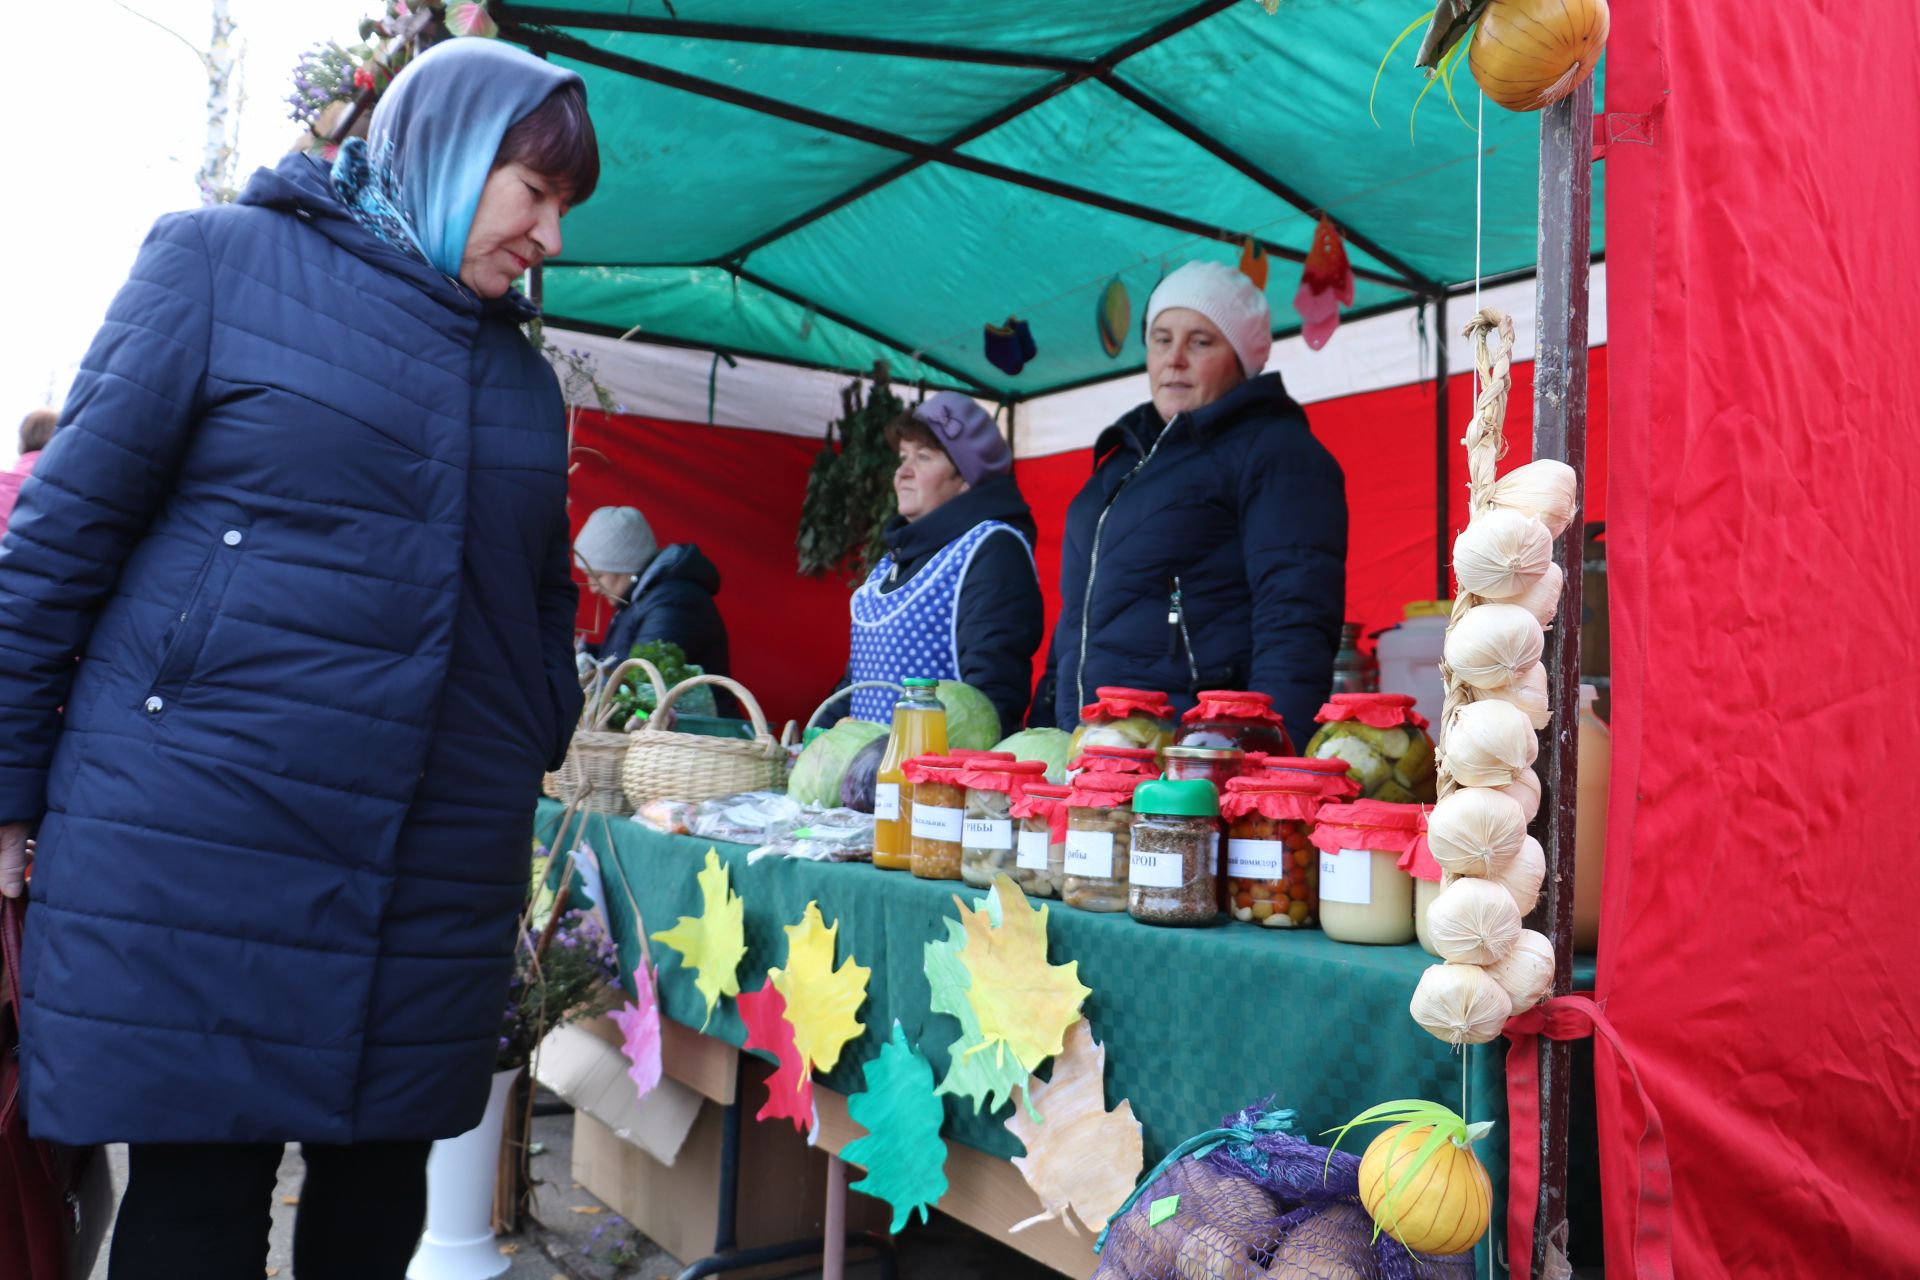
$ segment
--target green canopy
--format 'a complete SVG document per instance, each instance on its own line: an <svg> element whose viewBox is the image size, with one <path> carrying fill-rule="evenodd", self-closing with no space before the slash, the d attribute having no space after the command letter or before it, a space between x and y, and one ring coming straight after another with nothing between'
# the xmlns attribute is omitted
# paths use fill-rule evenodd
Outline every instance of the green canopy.
<svg viewBox="0 0 1920 1280"><path fill-rule="evenodd" d="M600 192L567 220L564 252L545 267L542 304L555 325L812 366L862 371L884 358L898 377L1012 402L1141 368L1140 309L1163 272L1195 256L1237 262L1245 236L1267 247L1276 336L1299 331L1291 299L1320 213L1340 226L1357 279L1352 315L1415 305L1476 276L1476 136L1435 87L1410 129L1410 110L1423 82L1404 44L1381 80L1373 123L1368 100L1379 56L1421 8L1420 0L1281 0L1273 15L1252 0L1108 0L1100 5L1031 0L877 4L870 0L581 0L543 6L493 0L504 34L584 76L602 147ZM1485 106L1477 270L1486 279L1531 270L1535 257L1538 119ZM982 328L1015 315L1029 324L1039 353L1015 376L986 360ZM1101 345L1095 307L1112 278L1124 282L1135 309L1123 349L1111 358ZM1474 121L1480 102L1463 71L1459 110ZM1601 178L1595 173L1594 251L1601 249Z"/></svg>

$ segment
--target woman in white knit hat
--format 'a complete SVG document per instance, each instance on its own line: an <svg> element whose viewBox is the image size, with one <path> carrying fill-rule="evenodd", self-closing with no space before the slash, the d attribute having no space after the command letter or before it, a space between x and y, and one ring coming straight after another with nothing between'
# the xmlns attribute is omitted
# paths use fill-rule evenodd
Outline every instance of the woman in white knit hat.
<svg viewBox="0 0 1920 1280"><path fill-rule="evenodd" d="M1093 475L1068 509L1062 549L1062 607L1049 664L1052 682L1037 695L1033 722L1049 711L1061 726L1073 725L1099 685L1163 690L1184 710L1201 690L1238 689L1269 693L1296 741L1303 744L1329 688L1344 608L1347 513L1341 468L1310 433L1305 413L1287 393L1278 372L1263 372L1271 347L1271 317L1265 296L1245 275L1224 264L1196 260L1169 274L1152 293L1144 319L1151 398L1101 433L1093 450Z"/></svg>
<svg viewBox="0 0 1920 1280"><path fill-rule="evenodd" d="M650 526L638 508L602 507L591 513L574 540L574 559L586 575L590 589L613 604L616 611L601 642L585 650L597 661L609 665L630 656L636 646L657 640L679 645L689 663L709 674L730 675L728 636L715 600L721 584L720 572L695 544L675 544L661 549Z"/></svg>

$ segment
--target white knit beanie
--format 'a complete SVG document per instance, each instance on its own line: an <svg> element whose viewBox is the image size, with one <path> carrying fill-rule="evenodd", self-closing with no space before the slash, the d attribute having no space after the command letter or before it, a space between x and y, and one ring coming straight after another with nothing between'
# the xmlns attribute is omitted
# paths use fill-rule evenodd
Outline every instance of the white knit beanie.
<svg viewBox="0 0 1920 1280"><path fill-rule="evenodd" d="M1169 309L1186 308L1202 314L1217 327L1235 351L1247 378L1261 373L1271 352L1271 314L1265 295L1248 277L1232 266L1210 261L1191 261L1164 277L1151 295L1146 312L1146 329L1149 335L1159 314Z"/></svg>
<svg viewBox="0 0 1920 1280"><path fill-rule="evenodd" d="M573 544L575 557L589 573L622 573L639 574L655 556L658 546L654 533L640 511L632 507L602 507L592 512L582 527Z"/></svg>

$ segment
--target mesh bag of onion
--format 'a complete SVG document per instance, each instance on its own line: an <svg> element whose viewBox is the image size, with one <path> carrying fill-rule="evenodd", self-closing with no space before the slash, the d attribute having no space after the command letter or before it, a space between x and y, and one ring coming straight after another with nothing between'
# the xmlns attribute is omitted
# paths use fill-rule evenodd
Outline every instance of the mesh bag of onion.
<svg viewBox="0 0 1920 1280"><path fill-rule="evenodd" d="M1224 1119L1222 1127L1187 1141L1156 1168L1102 1234L1096 1280L1473 1280L1472 1254L1444 1258L1411 1252L1383 1232L1375 1241L1373 1221L1361 1206L1358 1193L1359 1156L1321 1147L1287 1132L1295 1113L1260 1105Z"/></svg>

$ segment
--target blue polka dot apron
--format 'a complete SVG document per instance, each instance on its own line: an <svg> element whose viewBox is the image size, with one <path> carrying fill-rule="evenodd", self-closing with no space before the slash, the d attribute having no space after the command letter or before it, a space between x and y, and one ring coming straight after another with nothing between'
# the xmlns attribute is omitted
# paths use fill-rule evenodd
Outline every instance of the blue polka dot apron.
<svg viewBox="0 0 1920 1280"><path fill-rule="evenodd" d="M884 556L853 596L850 607L852 621L849 672L851 681L882 680L896 683L905 678L959 679L960 671L957 637L958 600L972 558L984 539L1002 530L1021 536L1011 525L997 521L984 521L947 545L910 581L888 593L881 590L895 569L892 555ZM860 689L852 695L850 713L858 719L887 724L898 695L886 689Z"/></svg>

